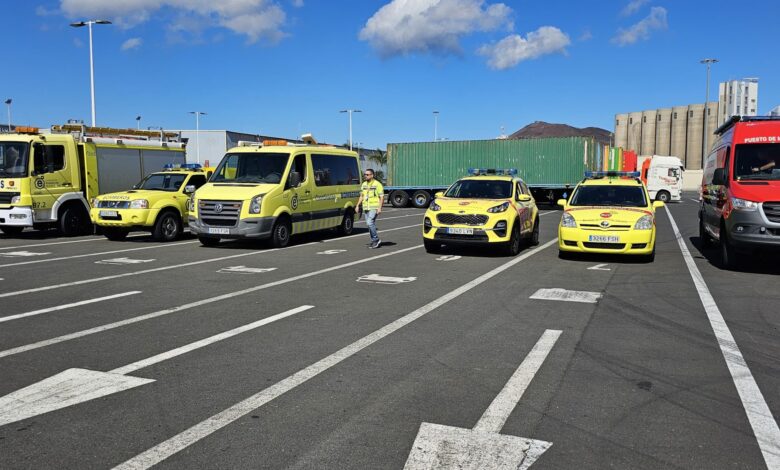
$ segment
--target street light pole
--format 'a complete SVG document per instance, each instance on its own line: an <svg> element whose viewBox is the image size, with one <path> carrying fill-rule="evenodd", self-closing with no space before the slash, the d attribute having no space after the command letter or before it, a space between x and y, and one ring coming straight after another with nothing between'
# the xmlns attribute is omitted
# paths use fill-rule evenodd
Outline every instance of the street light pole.
<svg viewBox="0 0 780 470"><path fill-rule="evenodd" d="M708 150L708 132L707 128L708 120L708 113L709 111L708 106L710 93L709 89L710 85L710 70L711 64L717 63L719 59L709 58L705 58L699 62L706 65L706 91L704 115L703 149L702 154L702 165L707 156Z"/></svg>
<svg viewBox="0 0 780 470"><path fill-rule="evenodd" d="M11 121L12 123L11 116L11 108L12 100L13 99L9 98L5 100L5 104L7 105L8 123L8 131L10 134L11 130Z"/></svg>
<svg viewBox="0 0 780 470"><path fill-rule="evenodd" d="M362 112L362 110L352 109L347 109L345 110L341 110L340 113L347 113L349 118L349 146L350 150L353 150L353 144L352 121L352 114L354 113L358 113Z"/></svg>
<svg viewBox="0 0 780 470"><path fill-rule="evenodd" d="M433 111L434 119L434 141L435 143L438 139L438 123L439 111Z"/></svg>
<svg viewBox="0 0 780 470"><path fill-rule="evenodd" d="M93 37L92 26L95 24L111 24L111 22L107 20L91 20L87 21L83 21L71 24L70 26L78 28L84 26L88 26L89 34L89 48L90 62L91 108L92 127L96 127L96 116L94 74L93 45Z"/></svg>
<svg viewBox="0 0 780 470"><path fill-rule="evenodd" d="M206 115L207 113L206 112L196 111L191 111L190 114L194 114L196 118L196 155L197 163L199 164L200 162L199 143L199 117L202 115Z"/></svg>
<svg viewBox="0 0 780 470"><path fill-rule="evenodd" d="M140 115L139 115L135 118L137 122L137 130L140 130L140 124L142 116Z"/></svg>

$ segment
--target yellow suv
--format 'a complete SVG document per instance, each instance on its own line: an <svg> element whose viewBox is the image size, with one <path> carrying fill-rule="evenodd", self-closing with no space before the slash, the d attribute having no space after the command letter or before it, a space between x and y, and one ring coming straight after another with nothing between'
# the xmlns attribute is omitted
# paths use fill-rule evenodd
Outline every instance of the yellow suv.
<svg viewBox="0 0 780 470"><path fill-rule="evenodd" d="M106 194L94 198L90 215L93 223L101 228L104 235L110 240L123 240L130 231L151 231L154 238L159 241L169 241L177 239L181 234L188 219L188 204L190 196L198 188L206 183L211 171L196 164L185 164L180 166L166 165L164 171L149 174L131 189L127 191Z"/></svg>
<svg viewBox="0 0 780 470"><path fill-rule="evenodd" d="M513 256L520 252L523 239L532 246L538 244L539 232L539 217L536 203L524 181L516 176L518 170L480 170L472 169L469 176L456 181L445 192L437 194L424 216L423 233L425 250L432 254L438 252L442 244L451 245L483 245L500 248L508 255Z"/></svg>
<svg viewBox="0 0 780 470"><path fill-rule="evenodd" d="M665 203L658 201L653 202L649 196L647 189L638 178L639 172L587 172L584 180L578 184L568 200L562 199L557 202L564 210L559 227L559 257L568 258L573 253L591 253L637 255L644 256L647 261L654 261L656 232L655 209L663 207Z"/></svg>

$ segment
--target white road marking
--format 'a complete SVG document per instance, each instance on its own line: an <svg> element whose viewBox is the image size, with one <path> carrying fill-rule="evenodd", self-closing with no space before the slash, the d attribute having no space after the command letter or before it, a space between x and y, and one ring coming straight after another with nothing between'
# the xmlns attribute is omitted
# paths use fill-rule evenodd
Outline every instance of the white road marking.
<svg viewBox="0 0 780 470"><path fill-rule="evenodd" d="M234 266L220 269L216 272L221 273L226 273L249 274L256 274L270 272L275 270L278 268L255 268L247 267L242 265L240 266Z"/></svg>
<svg viewBox="0 0 780 470"><path fill-rule="evenodd" d="M93 238L85 239L64 241L43 243L39 243L6 247L0 247L0 250L6 250L26 248L33 248L45 246L49 246L65 244L81 243L99 241L103 241L107 240L103 237L91 237Z"/></svg>
<svg viewBox="0 0 780 470"><path fill-rule="evenodd" d="M367 275L364 275L357 278L357 282L371 283L382 284L387 284L392 285L412 282L416 280L416 277L398 277L384 276L377 274L371 274Z"/></svg>
<svg viewBox="0 0 780 470"><path fill-rule="evenodd" d="M271 282L253 287L216 296L174 307L165 309L92 328L29 344L5 350L0 352L0 358L6 357L94 334L177 312L231 299L243 295L278 286L326 273L399 254L420 248L422 244L407 248L326 268L311 272Z"/></svg>
<svg viewBox="0 0 780 470"><path fill-rule="evenodd" d="M24 265L44 263L90 257L112 254L154 249L167 248L174 246L199 243L196 239L195 241L187 241L183 242L162 244L118 250L67 256L30 261L20 262L0 265L0 268L10 267Z"/></svg>
<svg viewBox="0 0 780 470"><path fill-rule="evenodd" d="M125 265L142 264L156 261L156 259L133 259L125 257L121 257L123 258L118 258L96 261L95 264L118 265Z"/></svg>
<svg viewBox="0 0 780 470"><path fill-rule="evenodd" d="M710 323L724 359L731 375L767 466L771 470L780 470L780 430L726 322L709 290L703 277L696 264L670 211L667 206L666 211L672 226L674 233L688 269Z"/></svg>
<svg viewBox="0 0 780 470"><path fill-rule="evenodd" d="M553 288L551 289L540 289L530 296L531 299L546 300L587 303L597 303L602 296L602 294L597 292L579 291L568 290L559 288Z"/></svg>
<svg viewBox="0 0 780 470"><path fill-rule="evenodd" d="M41 252L19 251L12 252L4 252L0 253L0 257L30 257L43 256L51 254L50 252ZM7 265L2 265L0 267L9 266Z"/></svg>
<svg viewBox="0 0 780 470"><path fill-rule="evenodd" d="M466 469L528 469L553 443L499 434L505 423L515 408L561 334L561 330L546 330L503 388L471 430L428 423L422 423L405 466L407 470L447 469L451 468Z"/></svg>
<svg viewBox="0 0 780 470"><path fill-rule="evenodd" d="M327 250L320 252L316 253L319 255L331 255L338 254L348 251L344 249L333 249L331 250Z"/></svg>
<svg viewBox="0 0 780 470"><path fill-rule="evenodd" d="M125 376L141 369L263 326L313 308L313 306L305 305L263 319L189 344L106 372L95 371L84 369L72 368L9 394L0 398L0 426L116 393L150 383L155 380Z"/></svg>
<svg viewBox="0 0 780 470"><path fill-rule="evenodd" d="M137 271L82 280L10 292L0 293L0 298L26 294L98 282L168 270L175 269L228 260L243 257L261 255L278 251L294 249L317 244L321 242L311 242L303 244L290 246L285 248L271 249L238 254L166 266ZM357 234L350 236L324 240L325 243L344 240L345 239L365 236L365 234ZM388 232L422 226L419 224L406 226L383 230L383 232Z"/></svg>
<svg viewBox="0 0 780 470"><path fill-rule="evenodd" d="M409 217L420 217L424 215L424 213L418 213L416 214L409 214L401 216L387 217L383 217L380 215L377 220L379 222L383 221ZM361 223L365 223L365 222L364 218L360 220L355 222L355 224ZM387 211L383 211L383 215L385 212Z"/></svg>
<svg viewBox="0 0 780 470"><path fill-rule="evenodd" d="M690 200L698 204L701 202L699 199L695 199L691 198Z"/></svg>
<svg viewBox="0 0 780 470"><path fill-rule="evenodd" d="M543 245L531 250L461 286L418 309L400 318L273 385L214 415L119 465L114 469L127 470L146 469L155 465L248 414L278 397L313 378L414 321L498 275L537 253L557 243L557 239L553 239Z"/></svg>
<svg viewBox="0 0 780 470"><path fill-rule="evenodd" d="M142 293L141 291L131 291L129 292L121 293L73 303L60 305L55 307L46 308L28 312L8 316L4 317L0 317L0 323L43 314L67 309L99 302L103 301L116 299L119 298Z"/></svg>
<svg viewBox="0 0 780 470"><path fill-rule="evenodd" d="M609 265L607 264L597 264L597 265L587 268L588 270L605 271L611 271L611 268L607 268L605 267Z"/></svg>
<svg viewBox="0 0 780 470"><path fill-rule="evenodd" d="M461 256L457 255L445 255L437 258L435 259L438 261L454 261L462 258Z"/></svg>

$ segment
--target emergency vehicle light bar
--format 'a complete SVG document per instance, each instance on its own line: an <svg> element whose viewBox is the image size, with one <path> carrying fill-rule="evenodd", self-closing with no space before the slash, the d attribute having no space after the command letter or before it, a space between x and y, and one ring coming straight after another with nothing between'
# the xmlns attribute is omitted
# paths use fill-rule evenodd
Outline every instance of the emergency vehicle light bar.
<svg viewBox="0 0 780 470"><path fill-rule="evenodd" d="M472 176L482 176L486 175L505 176L514 176L518 174L518 170L513 168L511 169L484 169L470 168L467 173Z"/></svg>
<svg viewBox="0 0 780 470"><path fill-rule="evenodd" d="M592 178L615 177L625 177L636 178L640 177L640 172L613 171L585 171L585 178Z"/></svg>

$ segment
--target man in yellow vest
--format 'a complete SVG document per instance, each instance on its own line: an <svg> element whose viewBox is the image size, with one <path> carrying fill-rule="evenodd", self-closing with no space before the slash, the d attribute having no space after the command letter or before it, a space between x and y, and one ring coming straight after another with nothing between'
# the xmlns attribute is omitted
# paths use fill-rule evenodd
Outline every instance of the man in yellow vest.
<svg viewBox="0 0 780 470"><path fill-rule="evenodd" d="M365 181L362 183L360 197L355 207L360 208L362 203L362 210L365 215L366 222L369 230L370 240L369 248L373 249L378 248L381 244L375 224L376 218L381 212L384 199L384 191L383 186L379 181L374 178L374 172L371 168L364 171Z"/></svg>

